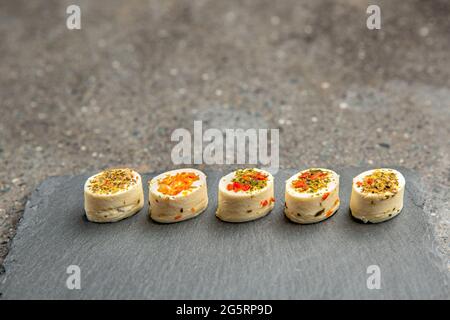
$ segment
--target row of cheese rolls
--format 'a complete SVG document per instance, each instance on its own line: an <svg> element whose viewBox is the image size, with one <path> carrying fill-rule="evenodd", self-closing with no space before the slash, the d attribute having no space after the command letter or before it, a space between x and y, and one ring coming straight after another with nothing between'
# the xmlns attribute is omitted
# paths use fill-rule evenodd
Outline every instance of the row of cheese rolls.
<svg viewBox="0 0 450 320"><path fill-rule="evenodd" d="M208 206L206 175L197 169L179 169L160 174L149 181L149 213L152 219L161 223L173 223L192 218L202 213ZM88 220L95 222L114 222L128 217L140 211L144 205L142 177L132 169L109 169L87 179L84 187L85 209ZM237 170L221 178L218 187L218 202L216 216L223 221L232 222L242 222L254 220L267 215L273 208L275 203L274 192L274 178L269 172L255 168ZM339 209L339 175L330 169L312 168L297 173L286 181L285 200L285 216L295 223L306 224L319 222L332 216ZM379 223L395 216L402 210L405 180L401 173L392 169L376 169L364 172L353 179L350 207L352 215L363 222Z"/></svg>

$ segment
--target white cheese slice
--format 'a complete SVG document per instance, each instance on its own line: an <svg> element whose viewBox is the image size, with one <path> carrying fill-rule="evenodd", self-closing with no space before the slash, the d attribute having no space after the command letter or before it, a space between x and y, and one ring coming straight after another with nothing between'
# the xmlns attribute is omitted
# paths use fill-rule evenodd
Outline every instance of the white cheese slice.
<svg viewBox="0 0 450 320"><path fill-rule="evenodd" d="M401 173L392 169L377 169L364 172L360 174L353 179L352 190L350 202L350 207L352 216L364 222L379 223L390 219L399 214L403 207L403 202L405 186L405 179ZM362 182L365 177L372 174L376 170L386 170L392 172L396 175L398 182L398 186L397 190L378 193L371 193L363 192L363 187L358 185L358 182Z"/></svg>
<svg viewBox="0 0 450 320"><path fill-rule="evenodd" d="M219 183L218 192L218 205L216 213L216 216L220 219L227 222L242 222L254 220L266 215L274 208L274 178L269 172L259 169L253 169L268 176L267 185L261 189L252 191L243 191L241 190L237 192L227 189L227 185L230 184L235 177L235 171L221 178Z"/></svg>
<svg viewBox="0 0 450 320"><path fill-rule="evenodd" d="M293 187L292 182L298 179L301 174L312 169L303 170L289 178L286 182L285 197L285 216L295 223L306 224L319 222L330 217L338 210L340 202L339 195L339 175L335 172L331 170L319 168L315 168L329 173L329 181L325 187L320 189L313 193L307 191L303 192L298 189Z"/></svg>
<svg viewBox="0 0 450 320"><path fill-rule="evenodd" d="M132 170L132 173L137 183L132 184L126 189L111 194L97 193L94 192L89 188L91 180L102 173L97 174L89 178L84 185L84 204L86 215L88 220L94 222L115 222L131 216L133 215L142 209L144 205L144 197L141 176L136 172Z"/></svg>
<svg viewBox="0 0 450 320"><path fill-rule="evenodd" d="M149 213L151 218L156 221L162 223L171 223L183 221L197 216L203 212L207 207L208 203L206 176L203 172L195 169L188 168L186 169L179 169L166 172L155 177L149 182ZM176 195L167 195L158 191L159 187L159 181L169 175L173 175L183 172L190 172L199 176L199 180L193 182L192 188L181 192Z"/></svg>

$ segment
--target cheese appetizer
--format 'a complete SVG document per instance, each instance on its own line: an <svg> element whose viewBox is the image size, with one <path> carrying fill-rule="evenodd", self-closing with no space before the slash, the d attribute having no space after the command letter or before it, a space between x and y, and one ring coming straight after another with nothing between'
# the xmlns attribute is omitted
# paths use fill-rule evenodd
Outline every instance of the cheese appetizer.
<svg viewBox="0 0 450 320"><path fill-rule="evenodd" d="M274 197L274 178L270 173L263 170L253 168L251 169L241 169L233 172L221 178L219 183L218 198L218 206L216 216L223 221L232 222L243 222L257 219L266 215L273 209L275 200Z"/></svg>
<svg viewBox="0 0 450 320"><path fill-rule="evenodd" d="M392 169L376 169L364 172L353 179L352 192L350 202L350 207L352 215L365 223L369 222L376 223L388 220L396 216L403 209L403 201L405 186L405 179L401 173Z"/></svg>
<svg viewBox="0 0 450 320"><path fill-rule="evenodd" d="M151 218L156 221L162 223L171 223L178 222L195 217L204 211L208 204L208 200L206 176L203 172L195 169L179 169L163 173L152 179L149 183L149 213Z"/></svg>
<svg viewBox="0 0 450 320"><path fill-rule="evenodd" d="M113 222L121 220L130 216L136 213L142 209L144 205L144 197L141 176L136 172L130 169L112 169L106 170L89 178L84 185L84 206L86 214L88 220L94 222Z"/></svg>
<svg viewBox="0 0 450 320"><path fill-rule="evenodd" d="M300 172L294 175L286 181L285 202L285 216L295 223L306 224L319 222L332 216L338 210L340 202L339 197L339 175L332 170L317 168L312 168Z"/></svg>

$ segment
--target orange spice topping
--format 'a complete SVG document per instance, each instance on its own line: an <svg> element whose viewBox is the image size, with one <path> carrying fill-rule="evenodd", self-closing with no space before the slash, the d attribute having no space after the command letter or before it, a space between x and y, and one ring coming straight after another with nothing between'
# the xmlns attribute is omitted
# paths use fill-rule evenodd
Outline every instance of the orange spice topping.
<svg viewBox="0 0 450 320"><path fill-rule="evenodd" d="M330 210L326 212L325 216L328 217L333 213L333 210Z"/></svg>
<svg viewBox="0 0 450 320"><path fill-rule="evenodd" d="M192 184L200 179L198 175L194 173L190 172L181 172L174 175L168 175L164 178L158 181L159 183L158 191L166 195L174 196L181 192L189 190L193 188Z"/></svg>

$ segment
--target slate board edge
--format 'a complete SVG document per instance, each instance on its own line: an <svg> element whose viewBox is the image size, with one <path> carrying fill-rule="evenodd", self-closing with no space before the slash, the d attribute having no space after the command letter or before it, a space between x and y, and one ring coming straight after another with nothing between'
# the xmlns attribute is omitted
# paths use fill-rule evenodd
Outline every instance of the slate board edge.
<svg viewBox="0 0 450 320"><path fill-rule="evenodd" d="M68 179L75 177L75 175L63 175L61 176L51 176L46 179L39 184L38 185L31 194L26 202L23 214L18 221L16 231L14 236L11 240L8 245L8 252L3 262L0 266L0 279L6 275L9 268L13 266L15 250L14 249L14 244L21 236L21 232L27 225L28 221L26 218L37 204L38 204L41 198L41 190L48 188L47 184L50 185L53 191L55 187L59 185ZM0 281L0 289L3 282L4 281ZM3 274L1 271L3 269Z"/></svg>

